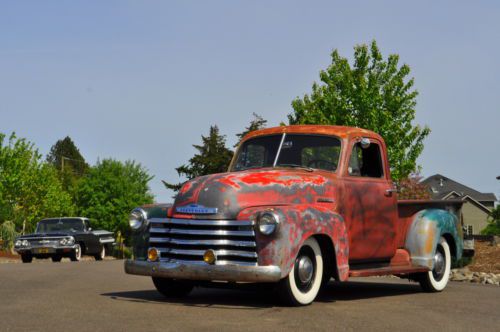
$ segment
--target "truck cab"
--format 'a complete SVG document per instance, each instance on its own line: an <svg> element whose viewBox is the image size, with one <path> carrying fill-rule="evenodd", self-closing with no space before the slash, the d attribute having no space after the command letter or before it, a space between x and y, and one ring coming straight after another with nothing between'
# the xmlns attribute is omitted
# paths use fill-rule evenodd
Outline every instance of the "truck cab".
<svg viewBox="0 0 500 332"><path fill-rule="evenodd" d="M391 178L385 142L378 134L364 129L350 127L301 125L276 127L252 132L242 140L226 173L208 175L187 181L177 194L174 203L140 207L132 211L129 222L134 234L134 258L125 262L126 273L151 276L157 289L166 296L185 295L195 286L213 283L274 283L276 291L285 302L294 305L308 305L314 300L321 286L332 278L342 282L353 276L398 275L420 282L424 290L436 292L444 289L448 281L451 262L461 258L463 247L460 219L461 202L397 201L397 191Z"/></svg>

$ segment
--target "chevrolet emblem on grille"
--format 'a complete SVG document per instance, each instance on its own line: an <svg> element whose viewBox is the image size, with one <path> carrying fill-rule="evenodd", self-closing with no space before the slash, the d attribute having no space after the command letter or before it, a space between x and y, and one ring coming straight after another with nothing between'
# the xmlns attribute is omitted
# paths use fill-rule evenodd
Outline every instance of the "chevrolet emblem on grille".
<svg viewBox="0 0 500 332"><path fill-rule="evenodd" d="M218 210L217 208L206 207L201 205L194 204L190 204L190 205L179 207L176 208L176 212L186 214L216 214Z"/></svg>

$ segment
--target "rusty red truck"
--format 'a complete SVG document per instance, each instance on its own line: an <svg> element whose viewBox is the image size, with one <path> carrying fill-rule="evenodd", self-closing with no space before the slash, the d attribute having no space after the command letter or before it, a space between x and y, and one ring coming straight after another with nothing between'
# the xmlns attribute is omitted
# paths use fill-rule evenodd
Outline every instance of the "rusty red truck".
<svg viewBox="0 0 500 332"><path fill-rule="evenodd" d="M301 125L262 129L248 134L240 143L227 173L204 176L187 181L179 191L173 204L159 204L141 207L132 211L129 220L133 236L133 259L125 261L125 271L130 274L151 276L156 289L167 297L187 295L195 286L230 283L274 283L276 291L285 302L292 305L307 305L314 301L321 287L332 278L342 282L357 276L396 275L419 282L425 291L436 292L443 290L448 282L451 264L463 256L463 238L460 214L462 201L397 201L397 191L391 178L386 146L382 137L371 131L350 127Z"/></svg>

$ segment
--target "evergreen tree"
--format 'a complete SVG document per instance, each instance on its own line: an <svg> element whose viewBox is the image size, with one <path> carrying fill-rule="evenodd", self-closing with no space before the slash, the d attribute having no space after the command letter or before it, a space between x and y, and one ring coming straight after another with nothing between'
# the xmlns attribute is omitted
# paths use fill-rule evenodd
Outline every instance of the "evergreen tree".
<svg viewBox="0 0 500 332"><path fill-rule="evenodd" d="M58 141L52 146L50 151L46 158L48 163L52 164L59 172L63 185L63 189L71 193L72 193L76 186L76 182L82 177L89 168L89 166L72 140L69 136L68 136L63 139Z"/></svg>
<svg viewBox="0 0 500 332"><path fill-rule="evenodd" d="M251 121L249 126L245 128L243 132L236 134L238 141L235 145L234 147L236 148L244 137L249 133L256 130L262 129L266 127L267 121L262 117L254 112L253 115L254 119Z"/></svg>
<svg viewBox="0 0 500 332"><path fill-rule="evenodd" d="M233 155L232 151L226 148L226 140L225 135L220 135L218 127L215 125L210 127L210 131L208 136L202 136L202 145L192 145L198 152L190 159L188 163L175 169L180 176L184 176L188 179L210 174L226 172ZM177 191L181 188L182 183L173 184L162 181L167 188L172 190Z"/></svg>
<svg viewBox="0 0 500 332"><path fill-rule="evenodd" d="M399 56L395 54L390 55L384 60L375 41L369 45L359 45L354 48L354 63L352 67L347 58L341 57L336 49L331 55L332 63L326 70L320 72L320 79L323 84L313 83L311 94L296 99L292 102L293 112L287 116L290 124L320 124L354 126L372 130L380 134L387 144L389 161L393 170L392 175L395 180L403 179L420 170L415 161L423 150L423 141L430 132L429 127L421 127L412 123L415 117L416 98L419 93L413 89L414 78L407 79L411 69L407 64L399 65Z"/></svg>

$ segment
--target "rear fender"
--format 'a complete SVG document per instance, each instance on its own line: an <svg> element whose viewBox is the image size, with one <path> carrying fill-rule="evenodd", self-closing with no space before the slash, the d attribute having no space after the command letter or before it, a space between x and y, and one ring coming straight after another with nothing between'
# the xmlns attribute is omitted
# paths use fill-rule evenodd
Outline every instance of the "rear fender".
<svg viewBox="0 0 500 332"><path fill-rule="evenodd" d="M452 238L454 243L449 245L455 249L453 254L456 260L461 259L463 247L463 241L459 234L460 221L454 214L442 209L427 209L421 211L416 214L406 236L405 247L410 253L412 265L423 266L433 270L434 264L434 256L439 239L444 236L448 239Z"/></svg>
<svg viewBox="0 0 500 332"><path fill-rule="evenodd" d="M337 272L340 281L344 281L348 279L349 268L348 264L349 246L348 235L344 220L341 216L331 211L330 207L326 207L319 205L295 205L291 206L286 206L251 208L245 209L239 214L238 219L243 220L254 220L259 213L266 210L271 210L279 216L281 223L277 232L269 236L265 236L256 230L256 238L258 257L258 263L262 266L271 265L280 266L282 273L282 278L286 277L291 270L298 252L305 241L310 237L316 235L327 235L331 240L333 244Z"/></svg>

